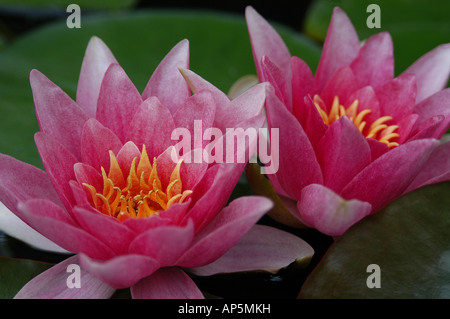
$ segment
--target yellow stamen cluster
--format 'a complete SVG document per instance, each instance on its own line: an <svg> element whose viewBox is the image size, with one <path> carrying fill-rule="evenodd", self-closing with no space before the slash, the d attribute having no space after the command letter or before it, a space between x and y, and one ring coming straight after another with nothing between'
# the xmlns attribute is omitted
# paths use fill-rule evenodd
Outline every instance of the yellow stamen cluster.
<svg viewBox="0 0 450 319"><path fill-rule="evenodd" d="M336 96L333 101L329 114L324 111L325 107L324 101L318 95L314 95L313 101L321 117L326 125L330 125L335 121L346 115L366 138L371 138L376 139L382 143L386 144L390 149L399 145L397 142L393 142L392 140L399 137L399 133L394 132L398 129L398 125L388 125L385 123L394 119L390 116L383 116L374 121L368 128L366 127L367 123L364 119L367 115L371 113L371 110L367 109L358 112L359 101L356 100L347 108L340 104L339 97Z"/></svg>
<svg viewBox="0 0 450 319"><path fill-rule="evenodd" d="M108 175L103 167L101 167L103 182L103 192L99 193L94 186L84 183L83 184L92 196L93 206L102 213L112 216L122 221L129 218L146 218L158 213L160 211L166 210L176 203L182 203L193 192L189 190L182 191L182 183L180 174L181 160L177 163L171 174L169 182L164 193L162 189L162 184L157 171L157 162L155 157L152 165L150 161L144 145L142 153L136 169L136 164L137 158L133 159L127 178L125 179L124 175L113 152L109 151L110 157L110 167Z"/></svg>

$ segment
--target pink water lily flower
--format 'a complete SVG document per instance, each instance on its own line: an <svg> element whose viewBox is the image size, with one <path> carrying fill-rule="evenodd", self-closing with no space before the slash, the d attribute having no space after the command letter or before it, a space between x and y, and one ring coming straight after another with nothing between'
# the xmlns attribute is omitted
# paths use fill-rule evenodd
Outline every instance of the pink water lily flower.
<svg viewBox="0 0 450 319"><path fill-rule="evenodd" d="M203 298L202 293L188 274L203 275L259 269L271 271L284 267L298 259L311 258L313 249L298 237L274 228L255 224L272 206L271 200L256 196L237 198L227 205L228 199L243 171L245 163L212 163L188 161L190 153L171 152L176 149L171 134L177 126L193 130L193 120L201 120L204 127L262 127L264 120L261 113L265 97L265 84L256 86L232 100L212 85L188 69L189 49L187 40L180 41L166 56L152 75L141 95L104 43L94 36L89 43L83 62L75 101L36 69L31 72L30 79L40 131L34 137L45 171L0 153L0 200L27 224L61 247L75 254L34 278L21 289L15 298L109 298L116 289L130 287L133 298ZM72 263L80 266L80 288L68 288L68 267Z"/></svg>
<svg viewBox="0 0 450 319"><path fill-rule="evenodd" d="M303 223L331 236L341 236L349 227L369 214L376 212L401 195L425 185L450 180L450 143L442 143L438 141L450 126L450 89L445 89L450 71L450 44L441 45L420 58L399 76L394 77L394 63L392 39L388 33L384 32L371 36L362 45L354 28L347 15L339 8L334 9L320 60L315 75L303 60L291 55L282 39L272 26L252 8L247 7L246 16L259 81L270 81L266 106L269 127L279 128L280 170L274 175L268 175L274 188L294 216Z"/></svg>

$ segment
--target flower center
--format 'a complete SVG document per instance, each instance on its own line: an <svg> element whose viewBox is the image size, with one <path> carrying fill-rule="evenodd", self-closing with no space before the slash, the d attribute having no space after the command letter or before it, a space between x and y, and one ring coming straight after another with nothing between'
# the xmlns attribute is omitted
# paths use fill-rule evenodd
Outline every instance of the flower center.
<svg viewBox="0 0 450 319"><path fill-rule="evenodd" d="M93 207L104 214L112 216L122 221L131 218L144 218L149 217L161 211L169 209L174 203L182 203L193 192L190 190L182 190L182 183L180 173L180 168L183 160L180 160L172 171L168 185L164 192L157 170L157 162L155 157L152 165L150 161L144 145L142 153L136 169L136 157L132 161L128 175L126 179L113 152L109 150L110 158L110 167L108 175L103 167L101 167L103 182L103 192L98 192L94 186L84 183L83 184L92 196Z"/></svg>
<svg viewBox="0 0 450 319"><path fill-rule="evenodd" d="M372 122L372 124L367 128L367 122L363 120L367 115L371 113L371 110L367 109L358 112L359 101L356 100L347 108L340 104L338 96L335 96L329 115L324 111L325 107L324 101L317 95L315 95L313 100L316 107L325 124L330 125L335 121L346 115L366 138L371 138L376 139L382 143L386 144L390 149L399 145L397 142L393 142L392 140L399 137L399 134L395 132L399 127L398 125L388 125L385 123L394 119L390 116L383 116Z"/></svg>

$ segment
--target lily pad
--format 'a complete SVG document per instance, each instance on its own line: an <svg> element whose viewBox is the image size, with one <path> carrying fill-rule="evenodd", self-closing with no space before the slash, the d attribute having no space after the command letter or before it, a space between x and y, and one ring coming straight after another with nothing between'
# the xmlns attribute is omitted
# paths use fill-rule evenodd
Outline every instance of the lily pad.
<svg viewBox="0 0 450 319"><path fill-rule="evenodd" d="M421 188L398 199L381 211L370 216L354 226L335 242L305 283L299 296L301 298L388 298L393 299L416 298L425 299L450 298L450 196L450 183L446 182ZM376 269L369 265L375 265Z"/></svg>
<svg viewBox="0 0 450 319"><path fill-rule="evenodd" d="M186 38L190 40L190 68L225 92L229 90L233 83L244 75L256 73L253 60L244 14L238 16L211 12L187 11L161 11L156 10L131 13L113 13L82 16L81 29L68 29L64 20L53 23L20 38L0 53L0 151L37 166L42 166L34 144L33 135L38 129L29 82L29 74L32 69L39 69L74 99L81 64L88 41L94 35L100 37L110 48L136 86L141 92L157 65L175 44ZM285 27L277 26L293 54L301 55L310 65L317 65L320 54L320 47L301 35Z"/></svg>

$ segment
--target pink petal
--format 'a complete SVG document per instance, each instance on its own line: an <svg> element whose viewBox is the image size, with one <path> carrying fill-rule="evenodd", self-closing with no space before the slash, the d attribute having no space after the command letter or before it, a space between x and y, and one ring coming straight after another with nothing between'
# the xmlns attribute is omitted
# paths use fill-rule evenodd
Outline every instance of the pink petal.
<svg viewBox="0 0 450 319"><path fill-rule="evenodd" d="M150 158L156 157L165 151L168 147L174 143L171 138L175 125L171 114L168 108L159 101L157 97L151 97L143 102L136 113L130 125L127 139L133 141L141 150L144 143L149 157Z"/></svg>
<svg viewBox="0 0 450 319"><path fill-rule="evenodd" d="M415 125L419 118L419 114L414 113L410 115L405 117L398 122L398 126L399 126L398 130L398 134L400 135L398 139L398 143L401 144L408 140Z"/></svg>
<svg viewBox="0 0 450 319"><path fill-rule="evenodd" d="M301 108L294 109L294 114L304 131L307 135L312 146L315 147L326 131L328 127L324 122L317 109L310 95L304 97L304 103Z"/></svg>
<svg viewBox="0 0 450 319"><path fill-rule="evenodd" d="M183 226L173 225L162 226L150 229L136 237L129 247L129 252L132 253L148 256L158 261L161 267L169 266L173 266L175 263L190 245L194 234L193 222L189 222Z"/></svg>
<svg viewBox="0 0 450 319"><path fill-rule="evenodd" d="M17 209L17 204L22 201L35 198L46 199L53 202L59 206L63 206L46 172L27 163L18 160L8 155L0 154L0 201L10 210L16 214L20 215Z"/></svg>
<svg viewBox="0 0 450 319"><path fill-rule="evenodd" d="M86 183L90 185L95 187L98 191L99 190L103 189L103 179L101 173L98 169L96 169L89 165L82 163L76 163L74 166L74 172L79 185Z"/></svg>
<svg viewBox="0 0 450 319"><path fill-rule="evenodd" d="M371 162L375 161L376 159L384 154L389 151L389 147L386 144L382 143L375 139L370 138L366 140L370 148L371 152Z"/></svg>
<svg viewBox="0 0 450 319"><path fill-rule="evenodd" d="M416 98L416 103L420 102L446 87L449 78L450 70L450 44L444 44L437 47L420 58L402 73L406 74L410 73L415 74L417 82L418 90Z"/></svg>
<svg viewBox="0 0 450 319"><path fill-rule="evenodd" d="M135 233L140 234L157 227L170 225L174 225L171 219L167 217L162 217L159 215L154 215L149 218L131 218L124 220L123 224L129 228ZM168 210L170 210L175 206L173 206Z"/></svg>
<svg viewBox="0 0 450 319"><path fill-rule="evenodd" d="M355 199L371 203L373 207L374 212L379 210L392 200L400 196L417 175L428 159L430 154L437 146L439 142L433 139L424 139L406 143L392 149L378 158L359 173L353 179L343 190L341 194L344 198Z"/></svg>
<svg viewBox="0 0 450 319"><path fill-rule="evenodd" d="M190 132L192 141L191 144L191 150L198 147L202 148L209 142L203 140L204 132L207 129L213 126L216 109L215 102L211 93L206 90L202 90L185 100L175 112L174 117L174 123L177 128L187 128ZM195 121L201 124L196 126Z"/></svg>
<svg viewBox="0 0 450 319"><path fill-rule="evenodd" d="M330 236L340 236L352 226L363 218L371 213L372 207L369 203L355 199L347 201L337 194L325 186L317 184L312 184L307 186L303 189L301 199L298 203L298 209L302 217L307 223L321 232Z"/></svg>
<svg viewBox="0 0 450 319"><path fill-rule="evenodd" d="M321 165L324 178L324 185L338 193L354 176L371 162L371 151L365 137L361 134L356 126L346 117L343 117L339 120L334 122L328 129L323 137L320 141L317 147L317 156L318 160Z"/></svg>
<svg viewBox="0 0 450 319"><path fill-rule="evenodd" d="M381 32L372 36L366 40L363 46L362 46L356 59L352 62L351 67L352 68L360 86L365 86L369 85L375 89L379 88L383 84L393 79L394 73L394 67L393 46L392 39L389 33L385 32Z"/></svg>
<svg viewBox="0 0 450 319"><path fill-rule="evenodd" d="M32 70L30 74L30 81L32 89L37 118L41 130L61 142L75 157L80 158L80 152L81 130L84 123L88 118L86 114L68 95L41 73L36 70Z"/></svg>
<svg viewBox="0 0 450 319"><path fill-rule="evenodd" d="M190 95L190 90L188 86L179 71L179 68L189 68L189 44L188 40L182 40L171 50L161 62L151 77L142 95L143 99L147 99L153 96L157 97L163 104L167 106L171 113L173 114L177 109Z"/></svg>
<svg viewBox="0 0 450 319"><path fill-rule="evenodd" d="M360 44L358 36L351 22L345 12L337 7L334 9L324 44L322 53L316 73L316 83L319 93L336 71L342 67L350 64L357 56L360 48Z"/></svg>
<svg viewBox="0 0 450 319"><path fill-rule="evenodd" d="M139 163L141 152L137 146L131 141L129 141L124 145L116 155L117 160L122 170L124 176L128 176L129 174L131 164L134 158L136 158L136 163Z"/></svg>
<svg viewBox="0 0 450 319"><path fill-rule="evenodd" d="M133 286L131 287L131 291L133 299L204 299L203 295L191 278L182 270L178 268L173 267L171 268L162 268L160 269L150 276L142 280Z"/></svg>
<svg viewBox="0 0 450 319"><path fill-rule="evenodd" d="M397 121L399 121L413 112L415 103L417 87L416 84L415 76L410 74L406 74L398 77L380 87L376 92L379 102L382 116L386 115L391 116Z"/></svg>
<svg viewBox="0 0 450 319"><path fill-rule="evenodd" d="M269 199L263 197L251 196L241 197L233 201L226 207L204 228L197 234L191 246L177 262L177 265L184 267L195 267L204 265L212 262L221 256L239 241L239 240L260 218L272 208L273 204Z"/></svg>
<svg viewBox="0 0 450 319"><path fill-rule="evenodd" d="M428 160L404 193L406 193L418 188L431 184L442 182L450 180L450 142L447 142L440 145L436 148L433 151L430 155Z"/></svg>
<svg viewBox="0 0 450 319"><path fill-rule="evenodd" d="M267 93L266 110L269 125L270 129L279 129L279 168L277 175L279 181L284 190L288 193L291 198L299 199L301 194L302 187L311 183L322 183L322 173L319 165L317 161L315 153L307 136L303 129L294 116L286 109L275 95L273 89L269 88Z"/></svg>
<svg viewBox="0 0 450 319"><path fill-rule="evenodd" d="M344 106L349 107L356 99L359 102L358 107L358 112L368 109L372 112L364 117L364 119L367 123L371 123L381 117L380 103L379 102L377 96L375 92L371 86L365 86L355 91L350 94L346 101L341 101L344 102Z"/></svg>
<svg viewBox="0 0 450 319"><path fill-rule="evenodd" d="M304 61L297 57L293 56L291 59L292 79L292 99L293 107L292 111L298 120L302 124L303 128L309 121L310 112L304 112L309 109L305 107L305 99L308 95L312 96L315 94L314 81L314 77L310 68Z"/></svg>
<svg viewBox="0 0 450 319"><path fill-rule="evenodd" d="M109 129L104 126L95 119L91 118L85 124L83 130L81 148L82 151L81 156L83 162L99 170L103 166L108 173L110 163L110 156L109 151L112 150L116 155L123 146L119 138Z"/></svg>
<svg viewBox="0 0 450 319"><path fill-rule="evenodd" d="M103 259L108 258L114 255L113 251L98 239L88 233L79 227L68 214L59 206L49 201L40 199L35 199L19 204L18 208L24 216L24 220L32 227L49 239L68 251L75 253L83 252L95 258Z"/></svg>
<svg viewBox="0 0 450 319"><path fill-rule="evenodd" d="M445 118L438 130L436 134L439 138L449 129L450 125L450 109L448 106L450 103L450 88L447 88L427 98L415 106L415 111L419 116L419 118L416 125L418 125L433 117L437 115L443 115Z"/></svg>
<svg viewBox="0 0 450 319"><path fill-rule="evenodd" d="M79 276L80 287L69 288L68 283L72 283L70 276L74 275L77 268L71 269L70 265L78 266L78 256L73 256L54 266L37 276L29 282L16 294L15 299L109 299L116 290L96 278L87 272L82 268L80 268Z"/></svg>
<svg viewBox="0 0 450 319"><path fill-rule="evenodd" d="M109 49L102 40L94 36L90 40L86 50L81 69L77 91L77 102L89 117L95 117L97 108L97 102L103 77L109 66L113 63L117 63L117 61Z"/></svg>
<svg viewBox="0 0 450 319"><path fill-rule="evenodd" d="M293 262L311 258L314 253L313 248L302 239L290 233L271 227L263 225L254 225L237 243L221 257L215 261L205 266L187 269L188 272L200 276L208 276L220 273L240 272L244 271L263 270L276 273L280 268L286 267Z"/></svg>
<svg viewBox="0 0 450 319"><path fill-rule="evenodd" d="M426 138L434 138L439 139L442 135L441 129L440 129L445 121L445 117L442 115L437 115L431 118L430 118L423 122L414 130L414 134L408 139L408 142L414 140Z"/></svg>
<svg viewBox="0 0 450 319"><path fill-rule="evenodd" d="M72 153L53 137L43 132L39 132L35 134L35 142L43 164L50 179L56 191L67 209L69 210L74 201L71 189L70 190L69 181L75 179L73 167L77 160Z"/></svg>
<svg viewBox="0 0 450 319"><path fill-rule="evenodd" d="M215 121L215 126L225 132L227 128L241 127L240 122L247 121L261 114L264 106L267 83L261 83L253 86L237 97L232 100L225 108L223 107L217 109Z"/></svg>
<svg viewBox="0 0 450 319"><path fill-rule="evenodd" d="M127 288L135 284L140 280L154 273L159 267L159 263L153 258L146 256L133 254L121 255L105 261L97 260L91 258L84 254L79 254L80 265L87 271L104 282L113 287L118 289Z"/></svg>
<svg viewBox="0 0 450 319"><path fill-rule="evenodd" d="M292 112L292 95L291 93L292 89L287 80L284 73L272 62L268 56L263 56L262 58L261 65L263 74L263 78L273 86L275 90L277 96L286 106Z"/></svg>
<svg viewBox="0 0 450 319"><path fill-rule="evenodd" d="M142 103L143 101L140 94L125 72L120 65L114 63L110 65L104 76L100 90L96 116L97 120L110 129L124 142L129 128L129 124L138 108Z"/></svg>
<svg viewBox="0 0 450 319"><path fill-rule="evenodd" d="M268 56L275 65L281 70L281 74L284 74L286 83L290 91L290 83L291 75L290 60L291 56L289 51L283 40L274 28L255 10L251 6L247 6L245 12L246 20L254 59L258 76L261 82L266 81L261 65L263 56Z"/></svg>
<svg viewBox="0 0 450 319"><path fill-rule="evenodd" d="M348 65L339 69L332 75L330 79L324 87L320 94L320 96L323 100L328 108L326 111L330 111L333 101L336 96L339 97L339 101L342 103L348 100L352 93L358 89L357 81L354 74L352 70Z"/></svg>
<svg viewBox="0 0 450 319"><path fill-rule="evenodd" d="M107 245L117 254L123 254L127 252L131 241L135 238L136 234L115 218L103 214L99 212L87 210L81 207L74 207L73 213L77 221L83 229Z"/></svg>

